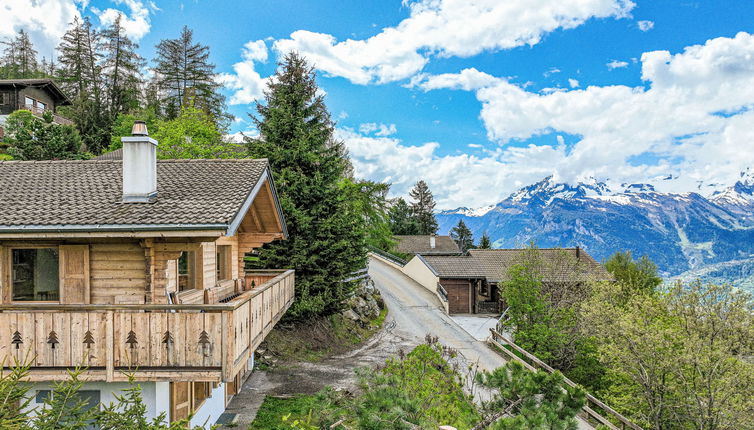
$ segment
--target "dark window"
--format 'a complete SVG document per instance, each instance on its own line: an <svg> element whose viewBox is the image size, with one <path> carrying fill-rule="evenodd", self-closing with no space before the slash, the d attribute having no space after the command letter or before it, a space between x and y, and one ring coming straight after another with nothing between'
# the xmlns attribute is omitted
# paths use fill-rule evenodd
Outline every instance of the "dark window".
<svg viewBox="0 0 754 430"><path fill-rule="evenodd" d="M232 247L229 245L218 245L217 248L216 266L217 272L217 281L226 280L232 279Z"/></svg>
<svg viewBox="0 0 754 430"><path fill-rule="evenodd" d="M0 92L0 105L11 105L12 93L6 92Z"/></svg>
<svg viewBox="0 0 754 430"><path fill-rule="evenodd" d="M12 249L12 283L13 301L59 301L59 259L58 250L54 248L38 248L34 249Z"/></svg>
<svg viewBox="0 0 754 430"><path fill-rule="evenodd" d="M178 260L178 287L179 291L182 291L196 288L196 275L195 277L196 269L196 254L192 251L183 251Z"/></svg>

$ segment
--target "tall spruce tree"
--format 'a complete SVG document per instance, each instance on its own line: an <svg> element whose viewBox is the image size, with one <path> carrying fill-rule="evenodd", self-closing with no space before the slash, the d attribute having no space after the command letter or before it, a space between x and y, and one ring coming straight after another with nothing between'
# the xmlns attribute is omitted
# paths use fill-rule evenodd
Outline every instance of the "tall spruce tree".
<svg viewBox="0 0 754 430"><path fill-rule="evenodd" d="M261 135L257 138L246 140L251 156L268 158L272 169L289 234L288 240L274 241L261 249L258 266L266 268L292 267L296 269L296 300L288 314L291 318L300 319L337 312L356 286L354 282L344 282L351 273L366 266L366 257L364 217L348 199L348 194L339 184L344 177L349 164L342 143L334 138L334 125L324 103L323 96L317 93L316 74L304 58L295 53L289 53L283 59L265 94L265 103L257 103L257 116L251 116Z"/></svg>
<svg viewBox="0 0 754 430"><path fill-rule="evenodd" d="M209 61L210 50L208 46L194 41L192 30L184 26L179 37L175 39L163 39L156 47L156 55L154 68L156 83L159 89L161 101L162 115L167 119L174 119L178 117L183 106L191 99L196 107L212 115L219 124L227 124L228 116L225 110L225 97L218 92L221 86L215 79L215 65Z"/></svg>
<svg viewBox="0 0 754 430"><path fill-rule="evenodd" d="M419 234L425 235L436 234L438 229L438 224L434 214L435 203L431 192L425 181L419 180L409 194L414 201L411 205L413 214L419 227Z"/></svg>
<svg viewBox="0 0 754 430"><path fill-rule="evenodd" d="M37 52L30 39L28 33L23 30L19 30L15 37L7 41L3 42L4 46L2 58L2 77L8 79L17 79L38 77L41 73L37 57Z"/></svg>
<svg viewBox="0 0 754 430"><path fill-rule="evenodd" d="M125 30L122 24L122 15L118 14L113 23L102 31L104 57L103 68L103 77L107 94L108 111L111 123L120 113L127 113L139 107L139 94L141 82L141 68L145 66L146 62L137 52L138 44L134 42L125 34Z"/></svg>
<svg viewBox="0 0 754 430"><path fill-rule="evenodd" d="M471 231L466 225L461 218L456 226L451 229L450 234L451 238L457 243L462 253L464 253L468 250L474 248L473 236Z"/></svg>
<svg viewBox="0 0 754 430"><path fill-rule="evenodd" d="M76 17L64 35L58 48L59 54L59 60L58 77L65 91L73 101L73 105L65 112L74 122L88 151L98 154L109 145L111 122L106 110L103 94L102 69L102 48L101 35L93 27L88 19L80 20Z"/></svg>
<svg viewBox="0 0 754 430"><path fill-rule="evenodd" d="M399 197L393 203L389 210L389 218L391 230L394 235L415 235L419 234L419 226L417 221L413 215L411 208L405 200Z"/></svg>

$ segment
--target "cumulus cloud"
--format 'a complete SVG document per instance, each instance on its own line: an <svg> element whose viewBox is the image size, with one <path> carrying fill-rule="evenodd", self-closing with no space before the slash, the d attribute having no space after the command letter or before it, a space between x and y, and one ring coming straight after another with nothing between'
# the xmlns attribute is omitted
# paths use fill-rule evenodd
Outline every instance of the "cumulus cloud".
<svg viewBox="0 0 754 430"><path fill-rule="evenodd" d="M460 73L450 73L435 75L420 74L413 78L408 86L418 87L426 91L437 89L460 89L470 91L488 86L498 81L498 78L474 68L463 69Z"/></svg>
<svg viewBox="0 0 754 430"><path fill-rule="evenodd" d="M571 78L569 78L568 81L569 85L571 88L575 88L579 87L580 84L578 80Z"/></svg>
<svg viewBox="0 0 754 430"><path fill-rule="evenodd" d="M92 11L97 15L102 25L105 26L112 24L120 14L121 17L121 23L127 36L133 40L138 41L146 35L150 30L151 26L150 14L160 10L153 1L129 0L112 0L117 5L125 6L128 10L128 13L113 8L109 8L102 10L92 7Z"/></svg>
<svg viewBox="0 0 754 430"><path fill-rule="evenodd" d="M609 61L606 65L609 70L612 70L620 68L624 68L628 66L629 64L628 62L624 61L614 60Z"/></svg>
<svg viewBox="0 0 754 430"><path fill-rule="evenodd" d="M504 78L498 78L475 93L482 106L481 116L490 139L504 144L558 131L581 139L565 150L561 159L532 159L532 166L550 166L551 172L566 180L577 180L590 176L628 181L671 175L678 178L658 185L668 191L689 191L700 181L730 185L741 170L754 164L754 151L743 149L754 147L754 135L751 126L754 114L754 35L742 32L731 38L716 38L674 54L667 51L645 52L641 58L643 80L647 82L647 88L618 85L559 91L547 94L528 91Z"/></svg>
<svg viewBox="0 0 754 430"><path fill-rule="evenodd" d="M367 39L338 41L333 35L302 30L293 32L289 38L276 41L273 47L280 52L298 51L329 75L343 77L356 84L382 83L405 79L420 72L432 56L447 57L468 57L484 52L538 44L547 33L560 29L571 29L581 25L589 18L626 17L635 5L631 0L542 0L535 2L528 0L483 0L472 2L465 0L421 0L403 3L410 9L410 16L393 27L384 28L381 32Z"/></svg>
<svg viewBox="0 0 754 430"><path fill-rule="evenodd" d="M642 32L646 32L654 28L655 23L652 21L646 20L642 20L637 22L638 27Z"/></svg>
<svg viewBox="0 0 754 430"><path fill-rule="evenodd" d="M70 23L77 17L81 17L80 10L86 5L83 1L63 0L43 0L31 2L27 0L3 0L0 6L0 13L3 23L0 27L0 39L14 37L18 30L22 29L28 33L40 56L50 58L53 52Z"/></svg>
<svg viewBox="0 0 754 430"><path fill-rule="evenodd" d="M218 79L224 86L234 91L229 100L229 104L234 105L251 103L263 97L266 88L270 77L262 77L255 69L255 62L266 62L268 59L268 50L264 40L248 41L242 49L242 55L243 61L233 64L233 74L221 74Z"/></svg>
<svg viewBox="0 0 754 430"><path fill-rule="evenodd" d="M376 136L384 137L392 135L396 133L397 131L395 124L371 123L362 123L359 128L359 132L363 134L372 134L372 133Z"/></svg>

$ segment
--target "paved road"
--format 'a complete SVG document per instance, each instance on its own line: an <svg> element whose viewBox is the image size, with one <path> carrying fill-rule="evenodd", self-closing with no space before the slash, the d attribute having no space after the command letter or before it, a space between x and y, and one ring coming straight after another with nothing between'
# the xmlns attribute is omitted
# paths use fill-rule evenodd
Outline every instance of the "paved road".
<svg viewBox="0 0 754 430"><path fill-rule="evenodd" d="M464 330L442 311L437 297L403 273L382 261L372 258L369 267L369 273L382 294L389 311L389 321L395 321L395 332L404 338L413 338L421 343L427 334L437 336L442 344L453 348L459 352L466 364L478 365L480 370L492 370L505 364L506 360L494 352L482 341L476 339Z"/></svg>

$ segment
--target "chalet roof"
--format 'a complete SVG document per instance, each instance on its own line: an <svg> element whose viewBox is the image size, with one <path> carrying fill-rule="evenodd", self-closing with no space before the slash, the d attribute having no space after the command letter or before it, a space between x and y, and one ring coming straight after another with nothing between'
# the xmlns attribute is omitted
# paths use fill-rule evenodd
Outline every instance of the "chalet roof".
<svg viewBox="0 0 754 430"><path fill-rule="evenodd" d="M264 159L204 159L200 160L157 160L158 195L154 203L122 203L122 162L114 160L60 161L0 161L0 232L59 231L177 230L226 229L241 212L254 191L265 179L270 178L268 161Z"/></svg>
<svg viewBox="0 0 754 430"><path fill-rule="evenodd" d="M475 249L470 251L468 256L449 256L438 255L421 257L426 263L429 268L442 278L483 278L490 282L503 282L509 279L508 272L514 265L526 262L530 257L529 250L523 249ZM607 271L587 253L583 249L573 248L536 249L536 258L542 262L542 279L546 282L563 282L588 279L601 280L608 280L612 278Z"/></svg>
<svg viewBox="0 0 754 430"><path fill-rule="evenodd" d="M430 235L398 235L394 237L397 242L396 248L399 252L409 254L419 254L423 255L440 254L460 254L460 250L456 242L448 236L435 236L435 247L431 248Z"/></svg>
<svg viewBox="0 0 754 430"><path fill-rule="evenodd" d="M54 81L48 78L41 78L37 79L4 79L0 80L0 87L7 86L26 88L24 87L33 87L46 89L52 94L55 99L55 103L59 105L70 105L71 101Z"/></svg>
<svg viewBox="0 0 754 430"><path fill-rule="evenodd" d="M481 278L482 270L474 259L468 256L452 255L425 255L417 257L424 260L430 269L440 278Z"/></svg>

